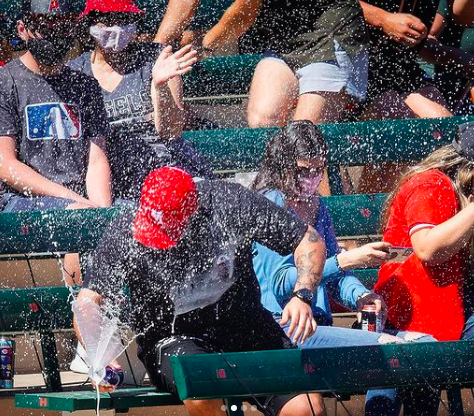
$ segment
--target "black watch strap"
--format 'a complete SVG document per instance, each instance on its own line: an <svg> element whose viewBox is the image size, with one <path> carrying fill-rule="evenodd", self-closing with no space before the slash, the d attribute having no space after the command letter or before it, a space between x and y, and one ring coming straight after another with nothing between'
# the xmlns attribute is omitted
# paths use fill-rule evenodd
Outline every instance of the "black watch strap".
<svg viewBox="0 0 474 416"><path fill-rule="evenodd" d="M312 291L308 289L300 289L300 290L293 292L292 297L296 297L310 306L312 305L314 299L314 295Z"/></svg>

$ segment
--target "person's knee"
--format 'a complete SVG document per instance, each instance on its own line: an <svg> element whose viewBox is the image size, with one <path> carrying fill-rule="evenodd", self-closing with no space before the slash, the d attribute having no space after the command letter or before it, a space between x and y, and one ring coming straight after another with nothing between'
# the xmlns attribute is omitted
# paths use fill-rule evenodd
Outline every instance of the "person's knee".
<svg viewBox="0 0 474 416"><path fill-rule="evenodd" d="M257 128L276 127L280 127L284 125L286 120L282 120L281 118L276 115L268 113L254 109L256 110L249 111L248 116L248 124L250 128Z"/></svg>
<svg viewBox="0 0 474 416"><path fill-rule="evenodd" d="M190 416L223 416L227 414L225 408L226 410L223 400L185 400L184 404Z"/></svg>
<svg viewBox="0 0 474 416"><path fill-rule="evenodd" d="M323 397L319 394L313 394L302 394L295 397L285 404L277 416L325 416L326 414Z"/></svg>

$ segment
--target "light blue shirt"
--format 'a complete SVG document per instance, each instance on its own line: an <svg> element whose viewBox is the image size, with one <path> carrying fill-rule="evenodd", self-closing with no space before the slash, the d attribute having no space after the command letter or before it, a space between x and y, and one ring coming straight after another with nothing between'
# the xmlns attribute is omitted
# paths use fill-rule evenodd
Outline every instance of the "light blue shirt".
<svg viewBox="0 0 474 416"><path fill-rule="evenodd" d="M319 286L312 306L313 314L319 325L332 325L331 311L328 294L329 293L334 301L341 304L351 310L355 310L357 300L361 295L370 291L349 271L341 272L337 266L335 257L340 251L330 217L326 205L321 201L314 227L325 241L327 252L327 259L325 263L322 280ZM291 298L297 279L297 272L294 262L293 255L283 256L255 242L253 249L253 264L261 289L261 299L263 306L274 314L276 318L280 317L286 304ZM265 193L266 197L280 206L284 206L284 196L280 191L272 190Z"/></svg>

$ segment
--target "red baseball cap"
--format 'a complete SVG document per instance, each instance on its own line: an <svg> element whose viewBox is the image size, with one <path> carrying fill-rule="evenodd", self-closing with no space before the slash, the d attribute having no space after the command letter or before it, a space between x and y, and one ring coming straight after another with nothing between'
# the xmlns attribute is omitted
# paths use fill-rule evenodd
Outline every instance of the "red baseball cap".
<svg viewBox="0 0 474 416"><path fill-rule="evenodd" d="M198 194L196 186L191 175L181 169L173 167L163 167L150 173L145 180L143 185L139 209L135 219L133 232L134 238L145 246L160 249L170 249L178 243L184 232L189 219L198 210Z"/></svg>
<svg viewBox="0 0 474 416"><path fill-rule="evenodd" d="M79 17L79 19L87 15L93 11L107 13L107 12L130 13L137 13L142 14L145 12L137 7L134 0L87 0L86 5L84 10Z"/></svg>

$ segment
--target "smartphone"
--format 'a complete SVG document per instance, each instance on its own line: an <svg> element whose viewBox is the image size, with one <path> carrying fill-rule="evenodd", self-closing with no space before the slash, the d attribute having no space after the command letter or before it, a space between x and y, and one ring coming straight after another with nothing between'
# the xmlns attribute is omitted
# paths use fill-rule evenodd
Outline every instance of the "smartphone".
<svg viewBox="0 0 474 416"><path fill-rule="evenodd" d="M413 254L413 248L405 247L391 247L386 251L390 254L390 258L385 262L388 263L403 263L409 256Z"/></svg>

